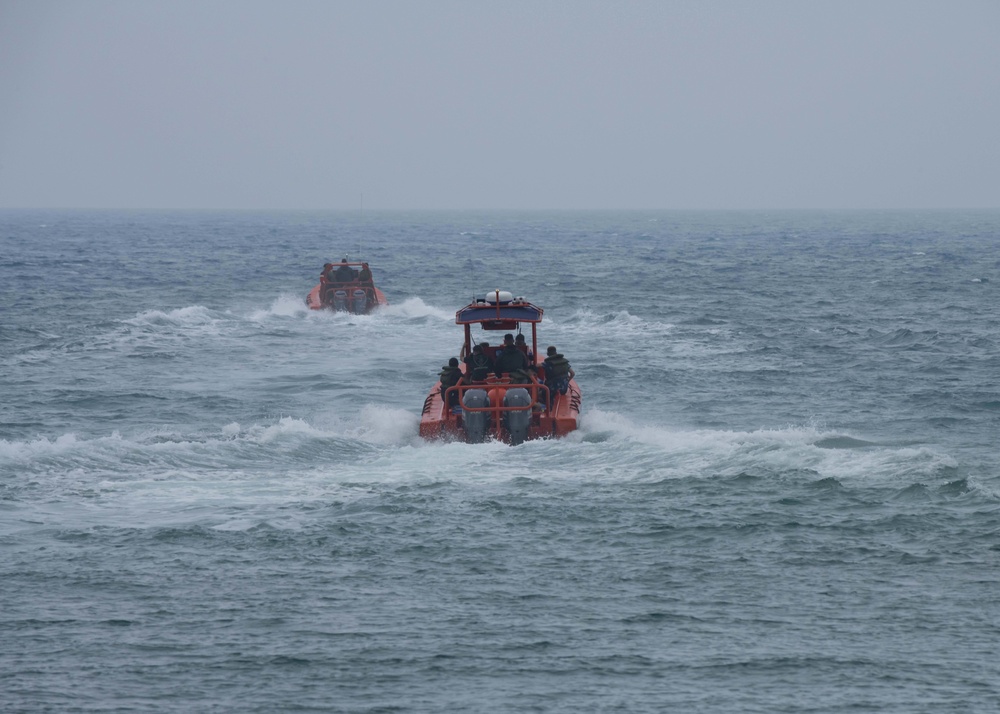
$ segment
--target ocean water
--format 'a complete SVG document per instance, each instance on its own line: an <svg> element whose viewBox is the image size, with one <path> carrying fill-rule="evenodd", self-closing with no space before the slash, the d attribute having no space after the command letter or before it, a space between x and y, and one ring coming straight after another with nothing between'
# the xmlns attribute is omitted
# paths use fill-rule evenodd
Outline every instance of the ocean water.
<svg viewBox="0 0 1000 714"><path fill-rule="evenodd" d="M660 712L983 712L1000 710L1000 317L1000 212L464 213L71 212L1 211L0 230L0 707L3 711ZM545 308L539 339L570 358L584 395L581 429L567 438L520 445L425 443L416 436L422 400L462 338L453 313L473 297L499 287ZM323 263L346 256L368 260L391 305L368 317L308 311L303 302Z"/></svg>

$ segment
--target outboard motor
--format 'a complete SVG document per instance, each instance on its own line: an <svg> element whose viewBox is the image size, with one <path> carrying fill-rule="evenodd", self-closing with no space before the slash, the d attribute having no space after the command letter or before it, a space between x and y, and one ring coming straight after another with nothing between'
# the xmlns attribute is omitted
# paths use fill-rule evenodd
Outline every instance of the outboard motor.
<svg viewBox="0 0 1000 714"><path fill-rule="evenodd" d="M530 425L531 413L530 409L504 412L504 424L510 436L511 444L517 445L526 440ZM524 388L509 388L504 399L504 407L528 407L531 403L531 397L529 391Z"/></svg>
<svg viewBox="0 0 1000 714"><path fill-rule="evenodd" d="M339 289L334 292L333 299L333 306L335 310L344 311L347 309L347 290Z"/></svg>
<svg viewBox="0 0 1000 714"><path fill-rule="evenodd" d="M361 314L365 312L367 301L367 297L365 291L361 289L355 289L353 292L353 298L352 305L354 313Z"/></svg>
<svg viewBox="0 0 1000 714"><path fill-rule="evenodd" d="M471 412L463 409L463 421L467 443L480 443L484 441L489 430L490 422L490 412ZM470 389L465 392L462 402L464 407L480 408L491 406L486 390L482 389Z"/></svg>

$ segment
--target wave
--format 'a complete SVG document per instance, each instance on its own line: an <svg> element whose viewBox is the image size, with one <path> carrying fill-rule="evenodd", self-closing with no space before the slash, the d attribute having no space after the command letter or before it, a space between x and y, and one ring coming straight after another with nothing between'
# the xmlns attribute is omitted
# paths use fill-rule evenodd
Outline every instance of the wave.
<svg viewBox="0 0 1000 714"><path fill-rule="evenodd" d="M958 475L955 460L931 447L884 444L811 425L757 431L687 430L637 422L612 411L588 410L579 430L559 439L533 441L514 447L501 443L424 442L417 434L419 417L408 411L367 404L353 414L318 414L307 419L289 416L247 425L232 421L204 434L162 430L91 437L64 434L56 438L0 442L0 473L11 475L0 481L0 504L18 516L0 523L0 535L29 530L110 526L137 529L191 526L236 530L263 527L285 529L314 518L333 503L363 509L411 489L457 489L457 498L475 497L499 489L524 491L559 483L572 489L598 488L611 497L623 486L660 484L678 480L707 482L711 489L734 489L745 483L804 484L824 492L846 488L873 488L934 498L972 493L995 502L997 494Z"/></svg>
<svg viewBox="0 0 1000 714"><path fill-rule="evenodd" d="M303 419L285 416L269 424L255 424L245 427L236 422L227 423L214 433L188 434L167 430L154 430L126 436L117 431L105 436L82 438L71 432L52 439L44 437L26 441L0 440L0 466L13 473L62 475L74 473L113 479L177 471L202 472L277 469L292 466L305 469L328 460L354 459L385 446L410 445L417 439L418 416L404 410L368 405L352 418L327 418L317 425ZM267 450L266 459L261 459L261 450Z"/></svg>
<svg viewBox="0 0 1000 714"><path fill-rule="evenodd" d="M304 298L288 294L282 294L273 301L269 308L262 310L256 310L249 315L249 319L256 322L261 322L273 317L303 317L314 311L311 311L306 304Z"/></svg>
<svg viewBox="0 0 1000 714"><path fill-rule="evenodd" d="M241 320L232 314L213 310L201 305L193 305L168 311L160 310L151 310L140 313L132 318L116 322L117 328L111 332L97 335L88 341L86 349L115 350L124 355L144 354L151 350L160 355L165 347L175 349L186 340L213 341L226 334L238 330Z"/></svg>
<svg viewBox="0 0 1000 714"><path fill-rule="evenodd" d="M955 459L928 446L881 444L872 439L810 426L742 431L672 429L663 425L638 423L623 414L597 409L586 410L579 430L562 439L532 442L515 449L499 444L512 463L524 462L524 476L539 476L529 459L543 455L543 466L588 473L586 465L601 462L630 478L696 477L707 478L757 472L765 474L812 473L817 477L868 483L954 479ZM458 451L465 454L456 466L465 470L469 458L476 462L484 446L425 442L417 436L419 417L410 411L369 404L352 414L319 414L309 420L284 415L271 423L244 426L233 421L208 434L190 434L161 430L125 436L118 432L88 439L71 434L25 441L0 441L0 465L14 472L34 474L80 472L111 478L129 478L128 474L186 471L314 469L329 461L364 460L373 455L397 459L394 450ZM406 471L405 457L395 465ZM447 472L447 463L437 464Z"/></svg>
<svg viewBox="0 0 1000 714"><path fill-rule="evenodd" d="M41 341L23 349L14 357L17 363L43 363L55 358L91 353L116 353L128 357L174 356L174 352L164 351L165 347L175 348L179 342L193 337L201 340L218 338L228 327L238 325L237 318L199 305L194 305L172 310L147 310L131 318L98 324L99 331L92 334L69 332L65 335L39 333Z"/></svg>
<svg viewBox="0 0 1000 714"><path fill-rule="evenodd" d="M443 310L427 304L420 297L410 297L400 303L393 303L378 308L368 315L358 315L330 310L310 310L302 298L288 294L283 294L274 300L268 308L254 311L249 315L249 319L256 322L262 322L272 318L284 318L291 317L338 321L391 321L400 319L409 320L428 318L435 320L453 320L455 311Z"/></svg>
<svg viewBox="0 0 1000 714"><path fill-rule="evenodd" d="M579 310L564 321L551 323L556 326L571 328L574 333L586 335L598 334L607 338L640 336L646 339L666 336L672 333L675 328L673 323L653 321L636 316L625 310L604 313L587 310Z"/></svg>
<svg viewBox="0 0 1000 714"><path fill-rule="evenodd" d="M411 297L398 304L390 304L381 308L377 312L382 315L395 318L401 317L406 319L423 318L429 318L435 320L454 321L455 310L445 310L428 304L418 297Z"/></svg>
<svg viewBox="0 0 1000 714"><path fill-rule="evenodd" d="M632 463L634 473L645 469L646 478L717 478L752 473L773 477L789 474L798 479L804 474L815 480L830 478L860 486L953 481L958 464L954 458L929 446L880 444L874 440L812 426L791 426L781 429L764 429L756 431L685 430L636 423L624 415L600 410L587 411L579 433L582 441L613 449Z"/></svg>
<svg viewBox="0 0 1000 714"><path fill-rule="evenodd" d="M647 353L699 359L704 357L747 353L751 348L745 341L735 336L730 326L717 320L709 318L677 323L647 319L633 314L626 310L603 313L580 309L564 321L551 323L550 327L560 339L592 341L595 337L601 340L619 341Z"/></svg>
<svg viewBox="0 0 1000 714"><path fill-rule="evenodd" d="M201 305L194 305L168 311L156 310L145 311L130 319L121 321L124 324L137 327L188 326L195 326L214 325L221 321L217 313Z"/></svg>
<svg viewBox="0 0 1000 714"><path fill-rule="evenodd" d="M907 328L901 328L884 333L874 329L869 329L867 334L873 343L890 348L915 349L922 349L936 348L941 343L947 344L948 339L936 330L913 331Z"/></svg>

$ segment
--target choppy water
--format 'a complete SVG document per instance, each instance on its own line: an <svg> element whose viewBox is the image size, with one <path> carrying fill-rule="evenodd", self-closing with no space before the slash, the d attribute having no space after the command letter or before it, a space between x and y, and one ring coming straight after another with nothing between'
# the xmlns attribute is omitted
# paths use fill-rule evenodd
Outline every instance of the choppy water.
<svg viewBox="0 0 1000 714"><path fill-rule="evenodd" d="M5 711L698 712L993 711L1000 708L1000 483L997 453L1000 401L997 300L1000 263L1000 213L408 213L364 215L304 213L95 213L5 211L0 216L0 703ZM519 446L422 443L417 437L418 412L438 370L461 344L453 313L471 297L494 288L508 289L546 308L541 341L556 344L571 359L585 396L581 430L568 438ZM392 305L369 317L309 312L303 302L323 263L346 255L367 259Z"/></svg>

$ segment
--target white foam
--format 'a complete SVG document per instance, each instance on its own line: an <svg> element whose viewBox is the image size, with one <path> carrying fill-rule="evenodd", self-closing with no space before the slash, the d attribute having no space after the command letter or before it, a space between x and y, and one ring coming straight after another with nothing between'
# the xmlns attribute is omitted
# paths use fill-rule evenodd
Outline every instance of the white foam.
<svg viewBox="0 0 1000 714"><path fill-rule="evenodd" d="M455 312L442 309L429 305L418 297L411 297L398 304L392 304L379 308L378 312L385 316L411 318L432 318L444 321L453 321Z"/></svg>
<svg viewBox="0 0 1000 714"><path fill-rule="evenodd" d="M665 336L674 331L675 325L671 323L648 320L632 314L625 309L608 313L599 313L588 310L579 310L562 322L550 321L553 327L571 327L573 334L589 335L598 334L604 339L641 336L646 339Z"/></svg>
<svg viewBox="0 0 1000 714"><path fill-rule="evenodd" d="M584 442L615 442L613 449L624 459L632 459L647 466L649 477L723 477L747 473L777 473L794 472L859 483L911 483L915 480L940 480L942 472L957 466L955 459L930 447L879 445L877 441L809 425L751 431L696 430L674 429L661 425L637 424L624 415L590 409L581 421L580 435ZM824 448L822 441L854 439L862 448ZM622 448L631 444L635 449Z"/></svg>
<svg viewBox="0 0 1000 714"><path fill-rule="evenodd" d="M23 462L50 455L59 455L73 452L80 443L74 433L66 433L53 440L43 437L29 441L14 441L0 440L0 458L14 462ZM119 438L117 434L109 438Z"/></svg>
<svg viewBox="0 0 1000 714"><path fill-rule="evenodd" d="M254 311L249 315L249 319L256 322L261 322L273 317L300 317L309 314L311 311L306 304L303 298L289 294L283 294L274 300L268 309Z"/></svg>
<svg viewBox="0 0 1000 714"><path fill-rule="evenodd" d="M137 326L183 326L210 325L219 321L208 308L200 305L194 305L169 311L153 310L143 312L131 319L122 321L126 324Z"/></svg>
<svg viewBox="0 0 1000 714"><path fill-rule="evenodd" d="M289 435L302 435L320 438L329 434L318 429L301 419L290 417L281 417L276 424L265 426L255 425L247 429L245 433L246 437L257 443L266 444L275 442Z"/></svg>
<svg viewBox="0 0 1000 714"><path fill-rule="evenodd" d="M418 436L419 424L419 417L409 411L375 405L367 405L362 410L356 425L348 431L349 435L369 443L387 445L395 445L412 444Z"/></svg>

